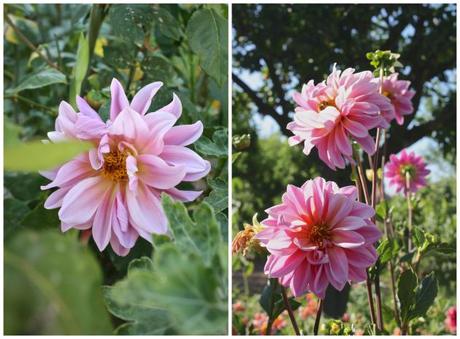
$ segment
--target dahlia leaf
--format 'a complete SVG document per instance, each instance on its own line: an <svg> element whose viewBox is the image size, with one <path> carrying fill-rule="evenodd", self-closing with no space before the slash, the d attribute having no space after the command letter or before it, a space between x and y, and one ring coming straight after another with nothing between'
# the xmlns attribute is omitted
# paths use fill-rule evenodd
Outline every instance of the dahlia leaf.
<svg viewBox="0 0 460 339"><path fill-rule="evenodd" d="M89 64L89 47L88 40L81 32L79 39L77 52L76 57L76 62L72 74L72 79L70 88L69 99L70 104L76 109L76 98L80 93L82 84L87 72Z"/></svg>
<svg viewBox="0 0 460 339"><path fill-rule="evenodd" d="M398 297L400 302L401 312L401 317L404 322L409 320L409 313L414 303L416 298L416 294L415 289L417 286L417 277L411 269L408 269L402 273L399 278L398 283Z"/></svg>
<svg viewBox="0 0 460 339"><path fill-rule="evenodd" d="M44 67L33 73L25 77L16 87L11 89L7 89L6 94L14 95L24 90L35 89L45 87L53 84L62 83L66 84L66 76L61 72L53 68L49 67Z"/></svg>
<svg viewBox="0 0 460 339"><path fill-rule="evenodd" d="M201 154L209 156L218 157L227 157L228 153L228 147L227 143L228 137L227 129L220 129L215 131L212 138L212 141L203 135L195 144L195 149Z"/></svg>
<svg viewBox="0 0 460 339"><path fill-rule="evenodd" d="M198 55L200 59L200 64L203 70L214 79L221 86L225 83L227 76L228 69L227 46L228 48L227 20L220 15L213 9L202 9L195 12L190 19L187 26L186 33L192 51Z"/></svg>
<svg viewBox="0 0 460 339"><path fill-rule="evenodd" d="M228 183L226 179L220 178L216 178L212 179L208 179L208 185L213 189L209 195L203 200L211 205L214 209L216 213L220 212L228 207Z"/></svg>
<svg viewBox="0 0 460 339"><path fill-rule="evenodd" d="M432 272L422 280L421 284L417 287L415 295L415 304L411 309L408 315L408 319L414 319L418 317L423 317L426 313L430 306L433 304L437 294L438 289L437 286L437 280L433 272Z"/></svg>
<svg viewBox="0 0 460 339"><path fill-rule="evenodd" d="M108 334L112 331L109 316L105 308L100 288L102 281L102 275L98 264L88 248L84 248L78 241L74 233L63 236L60 232L48 230L39 232L27 230L18 234L5 244L5 308L9 310L5 315L5 334L21 334L25 331L41 334ZM24 326L24 319L33 320Z"/></svg>
<svg viewBox="0 0 460 339"><path fill-rule="evenodd" d="M168 218L170 227L177 246L187 252L194 252L202 256L203 260L207 265L211 265L213 259L217 253L221 240L220 228L212 208L209 204L205 203L200 204L194 211L194 222L189 216L187 210L182 202L175 202L168 196L165 193L162 198L163 207Z"/></svg>
<svg viewBox="0 0 460 339"><path fill-rule="evenodd" d="M174 40L179 41L184 34L180 27L179 23L173 15L166 9L162 8L158 8L155 14L155 23L158 28L160 33L166 37Z"/></svg>

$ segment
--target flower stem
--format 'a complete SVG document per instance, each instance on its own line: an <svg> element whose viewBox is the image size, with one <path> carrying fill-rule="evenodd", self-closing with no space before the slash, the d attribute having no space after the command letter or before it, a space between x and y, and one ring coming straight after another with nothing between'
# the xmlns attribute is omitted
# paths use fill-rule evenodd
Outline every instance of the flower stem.
<svg viewBox="0 0 460 339"><path fill-rule="evenodd" d="M296 335L300 336L301 335L294 315L286 293L286 289L283 287L281 287L282 294L285 307L287 311Z"/></svg>
<svg viewBox="0 0 460 339"><path fill-rule="evenodd" d="M413 210L411 201L410 180L410 175L407 171L406 176L406 193L405 191L407 204L408 212L408 238L407 242L408 252L410 253L412 250L412 220Z"/></svg>
<svg viewBox="0 0 460 339"><path fill-rule="evenodd" d="M275 293L272 293L270 300L270 307L271 313L270 311L269 318L267 324L266 335L271 335L272 326L275 319L273 317L273 311L275 300ZM273 284L273 291L275 290L278 284L277 280L275 279L270 279L268 283Z"/></svg>
<svg viewBox="0 0 460 339"><path fill-rule="evenodd" d="M319 326L320 322L323 305L323 299L319 299L319 303L318 305L316 317L314 327L314 334L315 336L318 335Z"/></svg>
<svg viewBox="0 0 460 339"><path fill-rule="evenodd" d="M368 269L366 269L366 273L367 277L366 282L367 291L370 314L372 324L377 324L376 321L376 316L374 304L374 301L372 293L372 282L369 276L369 274Z"/></svg>

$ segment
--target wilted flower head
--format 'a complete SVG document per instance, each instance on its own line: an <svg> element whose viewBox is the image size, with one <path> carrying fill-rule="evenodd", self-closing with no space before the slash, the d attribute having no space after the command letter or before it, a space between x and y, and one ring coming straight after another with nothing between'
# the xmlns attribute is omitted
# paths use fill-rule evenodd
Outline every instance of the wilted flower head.
<svg viewBox="0 0 460 339"><path fill-rule="evenodd" d="M455 335L456 331L456 306L453 306L449 308L446 313L445 325L448 331Z"/></svg>
<svg viewBox="0 0 460 339"><path fill-rule="evenodd" d="M253 225L248 224L244 224L244 229L238 232L235 236L232 242L232 252L237 253L242 252L243 256L247 256L246 255L251 247L259 252L261 250L259 246L259 240L255 238L255 235L260 232L264 227L258 222L257 217L257 213L253 217Z"/></svg>
<svg viewBox="0 0 460 339"><path fill-rule="evenodd" d="M354 69L349 68L341 72L335 68L326 80L316 85L311 79L302 89L301 93L294 93L293 97L298 106L295 110L294 121L290 122L286 127L295 134L288 139L291 146L304 142L303 152L308 155L315 146L317 148L320 159L333 169L344 168L347 160L353 162L351 138L360 144L367 153L371 154L375 153L375 143L368 131L376 127L387 127L388 123L381 114L384 110L393 117L394 115L393 108L389 99L379 93L379 85L375 83L373 74L369 71L354 73Z"/></svg>
<svg viewBox="0 0 460 339"><path fill-rule="evenodd" d="M415 91L409 88L410 84L410 81L398 80L398 73L394 73L384 78L382 85L382 94L390 99L392 105L394 109L394 114L384 111L383 114L384 118L390 123L393 118L394 117L399 125L402 125L404 121L404 116L413 113L413 105L411 100L415 94ZM374 81L379 84L380 80L377 77Z"/></svg>
<svg viewBox="0 0 460 339"><path fill-rule="evenodd" d="M426 168L426 164L421 156L417 156L414 152L407 152L405 148L397 155L391 155L390 160L385 167L385 175L390 181L390 185L394 185L399 193L403 189L405 193L408 189L411 192L415 192L426 185L426 176L431 172Z"/></svg>
<svg viewBox="0 0 460 339"><path fill-rule="evenodd" d="M365 204L358 202L356 188L352 186L340 188L333 182L328 182L319 177L312 180L308 180L301 188L288 184L287 191L282 198L282 203L266 210L269 217L261 222L266 228L256 236L270 253L265 266L265 273L272 278L278 278L281 284L290 288L295 296L299 296L309 291L314 292L319 298L324 298L327 286L331 284L340 291L348 281L360 282L366 280L366 269L375 263L378 256L372 244L380 238L381 233L370 218L375 214L374 210Z"/></svg>
<svg viewBox="0 0 460 339"><path fill-rule="evenodd" d="M168 223L160 201L160 193L165 192L174 198L183 201L191 201L197 198L202 192L180 190L175 187L182 181L195 181L205 176L210 171L210 163L186 147L198 139L202 133L203 127L200 121L191 125L173 126L181 115L182 104L175 94L171 103L155 112L148 113L151 102L163 83L155 82L144 87L129 102L120 83L115 78L111 85L110 120L103 122L97 112L92 109L84 99L77 97L78 113L67 102L61 102L54 132L47 133L52 143L70 139L78 139L92 142L94 146L92 150L77 157L52 171L41 173L46 177L53 181L41 189L57 188L48 198L45 204L45 209L60 208L59 213L62 232L72 228L83 230L91 229L95 242L101 252L110 243L114 251L119 255L126 255L140 236L151 242L151 234L168 234Z"/></svg>

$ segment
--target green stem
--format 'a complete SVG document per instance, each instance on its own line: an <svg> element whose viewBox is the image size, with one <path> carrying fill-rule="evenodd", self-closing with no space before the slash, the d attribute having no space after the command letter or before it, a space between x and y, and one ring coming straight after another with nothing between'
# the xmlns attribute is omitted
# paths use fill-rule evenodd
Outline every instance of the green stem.
<svg viewBox="0 0 460 339"><path fill-rule="evenodd" d="M412 224L413 210L411 201L410 180L410 175L407 171L406 176L406 197L408 212L408 238L407 242L408 252L410 253L412 250Z"/></svg>
<svg viewBox="0 0 460 339"><path fill-rule="evenodd" d="M275 319L274 319L273 315L273 311L275 300L275 293L272 293L270 301L270 307L271 313L270 311L269 318L267 324L266 335L271 335L272 326ZM278 283L276 279L270 279L268 283L273 284L273 290L274 292L276 288L278 284Z"/></svg>

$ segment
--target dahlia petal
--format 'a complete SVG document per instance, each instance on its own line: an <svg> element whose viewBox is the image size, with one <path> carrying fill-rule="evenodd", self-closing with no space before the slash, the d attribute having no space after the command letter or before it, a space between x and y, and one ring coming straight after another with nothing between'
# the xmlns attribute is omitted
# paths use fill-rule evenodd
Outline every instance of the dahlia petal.
<svg viewBox="0 0 460 339"><path fill-rule="evenodd" d="M145 154L138 157L139 165L140 169L138 175L141 180L148 185L160 189L170 189L177 185L184 179L186 172L186 167L182 165L172 166L169 165L158 156Z"/></svg>
<svg viewBox="0 0 460 339"><path fill-rule="evenodd" d="M88 104L86 100L81 97L82 96L77 95L76 99L76 103L78 108L80 112L81 113L86 116L94 119L102 121L98 113Z"/></svg>
<svg viewBox="0 0 460 339"><path fill-rule="evenodd" d="M359 233L348 230L335 229L332 233L332 242L337 246L344 248L354 248L359 247L364 244L365 244L365 240L364 237L359 234Z"/></svg>
<svg viewBox="0 0 460 339"><path fill-rule="evenodd" d="M170 195L173 199L184 202L188 202L196 200L202 193L204 191L196 191L180 190L176 188L172 188L165 190L165 192Z"/></svg>
<svg viewBox="0 0 460 339"><path fill-rule="evenodd" d="M109 187L109 183L99 177L91 177L81 181L71 188L64 198L58 214L61 221L66 223L75 224L83 224L89 221L93 216L102 201L101 196L102 198Z"/></svg>
<svg viewBox="0 0 460 339"><path fill-rule="evenodd" d="M348 118L344 118L343 122L343 126L355 137L362 138L366 137L368 135L368 131L364 126L357 122L349 119Z"/></svg>
<svg viewBox="0 0 460 339"><path fill-rule="evenodd" d="M70 188L59 188L48 196L47 200L45 201L44 206L47 209L52 209L60 207L62 204L63 199L65 195L66 195Z"/></svg>
<svg viewBox="0 0 460 339"><path fill-rule="evenodd" d="M146 123L139 114L130 108L126 106L117 116L108 130L110 135L122 136L131 140L135 141L140 144L144 144L144 142L148 139L149 133L149 129Z"/></svg>
<svg viewBox="0 0 460 339"><path fill-rule="evenodd" d="M76 136L81 139L87 140L88 139L96 139L101 137L106 131L106 125L99 119L95 119L91 117L83 115L80 115L77 120L75 126L76 132Z"/></svg>
<svg viewBox="0 0 460 339"><path fill-rule="evenodd" d="M303 294L308 290L308 283L311 278L311 265L306 262L301 263L298 268L294 272L291 280L290 287L292 292L295 297L301 296Z"/></svg>
<svg viewBox="0 0 460 339"><path fill-rule="evenodd" d="M360 228L364 226L366 226L366 222L360 217L352 216L348 216L338 222L335 226L337 230L348 231L352 231Z"/></svg>
<svg viewBox="0 0 460 339"><path fill-rule="evenodd" d="M173 127L165 134L164 139L165 144L169 144L182 146L186 146L191 144L195 142L202 135L203 129L203 124L199 121L195 123L190 125L182 125Z"/></svg>
<svg viewBox="0 0 460 339"><path fill-rule="evenodd" d="M290 255L277 257L274 259L273 264L270 268L269 276L274 278L278 278L292 271L304 260L305 256L300 250L295 253Z"/></svg>
<svg viewBox="0 0 460 339"><path fill-rule="evenodd" d="M182 106L181 102L179 98L176 94L173 93L173 98L171 102L166 106L165 106L157 111L165 112L169 113L173 115L178 119L181 115L182 111Z"/></svg>
<svg viewBox="0 0 460 339"><path fill-rule="evenodd" d="M92 230L92 235L95 242L100 252L102 252L108 244L111 238L112 222L114 206L114 195L110 189L106 193L101 204L97 210L94 218Z"/></svg>
<svg viewBox="0 0 460 339"><path fill-rule="evenodd" d="M129 253L130 249L131 248L126 248L122 246L118 239L115 235L112 235L111 240L110 238L110 243L113 250L118 256L122 256L123 257L125 256Z"/></svg>
<svg viewBox="0 0 460 339"><path fill-rule="evenodd" d="M111 84L111 98L110 117L111 121L115 121L120 112L122 112L125 108L129 107L129 102L127 98L123 88L121 84L118 80L114 78Z"/></svg>
<svg viewBox="0 0 460 339"><path fill-rule="evenodd" d="M142 115L144 115L148 110L151 104L153 98L160 88L162 87L163 83L161 82L155 82L145 86L137 92L131 102L131 108L135 111Z"/></svg>
<svg viewBox="0 0 460 339"><path fill-rule="evenodd" d="M195 181L200 179L208 174L210 170L210 163L202 158L195 152L187 148L180 146L169 145L165 145L163 151L160 156L164 160L171 165L177 166L181 166L185 167L187 173L183 179L183 181Z"/></svg>
<svg viewBox="0 0 460 339"><path fill-rule="evenodd" d="M127 189L126 192L126 199L129 212L129 216L130 222L137 228L146 232L158 234L166 234L168 230L167 223L167 219L159 200L148 188L139 183L138 187L137 194Z"/></svg>
<svg viewBox="0 0 460 339"><path fill-rule="evenodd" d="M346 282L348 278L348 263L346 253L342 248L337 247L329 248L327 253L329 258L329 271L332 277L338 282Z"/></svg>

